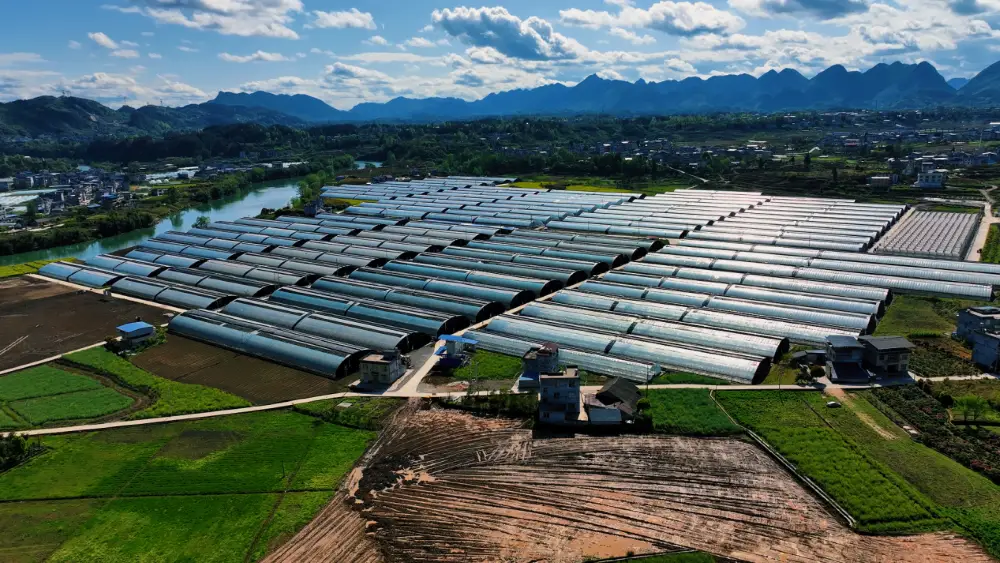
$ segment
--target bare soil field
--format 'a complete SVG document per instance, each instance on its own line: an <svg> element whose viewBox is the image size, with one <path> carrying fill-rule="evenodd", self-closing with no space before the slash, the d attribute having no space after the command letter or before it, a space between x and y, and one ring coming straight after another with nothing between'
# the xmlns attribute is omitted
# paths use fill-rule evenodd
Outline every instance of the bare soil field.
<svg viewBox="0 0 1000 563"><path fill-rule="evenodd" d="M171 334L165 343L150 349L134 357L133 361L137 366L158 376L177 381L215 387L246 399L255 404L266 404L290 400L343 392L354 378L350 377L335 381L323 377Z"/></svg>
<svg viewBox="0 0 1000 563"><path fill-rule="evenodd" d="M89 292L79 293L65 286L22 276L0 283L0 350L10 347L0 355L0 369L6 369L40 360L96 343L116 334L115 327L134 320L139 317L155 325L166 321L164 310L125 300L111 299Z"/></svg>
<svg viewBox="0 0 1000 563"><path fill-rule="evenodd" d="M416 561L534 561L563 562L691 548L743 561L836 562L986 562L991 560L977 545L948 533L888 538L857 535L836 520L827 509L755 445L739 440L641 436L541 438L510 420L477 418L459 411L403 409L366 455L338 495L305 529L269 557L267 562Z"/></svg>

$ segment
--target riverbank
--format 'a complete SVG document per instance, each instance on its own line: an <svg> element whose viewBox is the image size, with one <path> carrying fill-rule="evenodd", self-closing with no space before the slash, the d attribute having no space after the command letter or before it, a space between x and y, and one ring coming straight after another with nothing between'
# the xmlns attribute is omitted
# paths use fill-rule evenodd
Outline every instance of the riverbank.
<svg viewBox="0 0 1000 563"><path fill-rule="evenodd" d="M42 230L20 232L0 237L0 264L19 263L8 261L6 257L14 257L109 238L152 227L159 221L188 209L209 205L214 202L230 200L247 194L254 189L254 179L266 179L269 175L274 180L294 183L313 170L307 165L290 169L265 170L255 168L252 172L231 174L208 182L196 182L162 187L167 190L165 194L128 200L126 208L90 211L85 208L77 208L56 227Z"/></svg>
<svg viewBox="0 0 1000 563"><path fill-rule="evenodd" d="M149 227L130 231L113 236L97 238L77 243L10 255L0 256L0 266L63 258L77 258L83 260L98 255L137 245L147 239L172 230L184 231L192 228L199 216L207 216L214 221L229 221L248 216L256 216L263 209L283 208L294 198L298 196L297 178L252 184L248 189L229 197L205 203L197 203L192 207L167 215Z"/></svg>

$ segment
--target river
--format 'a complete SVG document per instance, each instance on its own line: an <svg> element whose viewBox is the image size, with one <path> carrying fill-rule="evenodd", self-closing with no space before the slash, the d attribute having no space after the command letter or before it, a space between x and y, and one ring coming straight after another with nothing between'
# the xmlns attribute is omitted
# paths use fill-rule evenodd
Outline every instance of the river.
<svg viewBox="0 0 1000 563"><path fill-rule="evenodd" d="M258 215L263 207L273 209L286 206L297 194L297 179L292 179L255 184L251 190L229 198L215 201L168 216L151 228L137 230L112 237L60 247L0 257L0 265L16 264L38 260L44 260L70 257L84 259L136 245L147 239L172 230L183 231L192 228L199 216L207 216L214 221L230 221L245 217Z"/></svg>

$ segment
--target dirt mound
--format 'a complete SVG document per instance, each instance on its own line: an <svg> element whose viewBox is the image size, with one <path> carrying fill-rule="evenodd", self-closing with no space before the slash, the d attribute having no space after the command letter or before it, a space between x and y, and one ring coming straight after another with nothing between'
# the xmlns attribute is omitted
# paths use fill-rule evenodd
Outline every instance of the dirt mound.
<svg viewBox="0 0 1000 563"><path fill-rule="evenodd" d="M642 436L538 438L515 422L475 417L455 411L418 411L411 409L397 416L366 456L341 493L308 527L267 560L281 561L523 561L577 562L589 557L607 557L690 548L747 561L911 562L940 561L986 562L990 559L976 546L960 538L937 534L908 538L876 538L857 535L836 521L822 505L756 446L737 440Z"/></svg>

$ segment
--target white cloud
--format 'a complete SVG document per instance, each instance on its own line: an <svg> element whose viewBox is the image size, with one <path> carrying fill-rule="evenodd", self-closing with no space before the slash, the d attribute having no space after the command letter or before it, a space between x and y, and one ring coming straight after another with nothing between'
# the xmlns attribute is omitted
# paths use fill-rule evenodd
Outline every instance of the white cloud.
<svg viewBox="0 0 1000 563"><path fill-rule="evenodd" d="M389 41L383 37L379 35L375 35L361 42L368 45L381 46L385 46L389 45Z"/></svg>
<svg viewBox="0 0 1000 563"><path fill-rule="evenodd" d="M135 42L124 40L123 40L119 42L120 46L134 48L139 46L139 44Z"/></svg>
<svg viewBox="0 0 1000 563"><path fill-rule="evenodd" d="M611 80L617 80L622 81L626 80L625 77L615 70L613 69L603 69L597 73L597 76L604 79Z"/></svg>
<svg viewBox="0 0 1000 563"><path fill-rule="evenodd" d="M330 57L334 57L335 53L329 50L322 50L314 47L310 49L310 53L320 55L324 55Z"/></svg>
<svg viewBox="0 0 1000 563"><path fill-rule="evenodd" d="M88 33L88 37L98 45L107 49L118 49L118 44L109 37L109 36L102 32L92 32Z"/></svg>
<svg viewBox="0 0 1000 563"><path fill-rule="evenodd" d="M434 26L430 24L428 24L419 30L420 33L428 33L434 30Z"/></svg>
<svg viewBox="0 0 1000 563"><path fill-rule="evenodd" d="M46 62L42 56L36 53L24 52L15 52L11 53L0 53L0 67L3 67L20 64L29 64Z"/></svg>
<svg viewBox="0 0 1000 563"><path fill-rule="evenodd" d="M148 53L148 57L151 59L162 59L162 55L157 53Z"/></svg>
<svg viewBox="0 0 1000 563"><path fill-rule="evenodd" d="M373 17L371 13L359 11L357 8L352 8L348 11L329 12L319 11L313 11L314 20L310 25L317 28L329 28L344 29L348 28L365 29L376 29L376 25Z"/></svg>
<svg viewBox="0 0 1000 563"><path fill-rule="evenodd" d="M491 47L508 56L528 60L561 60L578 58L586 53L587 49L578 42L555 31L549 22L536 16L524 20L509 13L506 9L501 7L487 8L475 8L459 7L454 9L435 10L432 14L434 24L452 36L469 45L481 47Z"/></svg>
<svg viewBox="0 0 1000 563"><path fill-rule="evenodd" d="M648 45L656 43L656 39L650 35L643 35L641 36L634 32L621 28L614 27L609 31L610 35L626 40L635 45Z"/></svg>
<svg viewBox="0 0 1000 563"><path fill-rule="evenodd" d="M152 37L156 34L153 32L145 31L140 34L144 37Z"/></svg>
<svg viewBox="0 0 1000 563"><path fill-rule="evenodd" d="M402 45L406 47L417 48L432 48L436 46L434 43L427 39L422 37L413 37L402 43Z"/></svg>
<svg viewBox="0 0 1000 563"><path fill-rule="evenodd" d="M249 55L241 56L229 54L224 52L219 54L218 58L224 61L237 63L260 62L285 62L293 60L279 53L270 53L259 50Z"/></svg>
<svg viewBox="0 0 1000 563"><path fill-rule="evenodd" d="M111 52L110 55L113 57L132 59L141 57L138 51L130 49L119 49Z"/></svg>
<svg viewBox="0 0 1000 563"><path fill-rule="evenodd" d="M82 48L82 44L79 42L74 40L70 40L68 43L68 48L73 50L77 50Z"/></svg>
<svg viewBox="0 0 1000 563"><path fill-rule="evenodd" d="M214 31L224 35L270 37L275 38L298 39L298 34L289 27L295 14L303 11L303 0L130 0L137 5L123 6L105 6L105 8L125 13L145 15L160 24L180 26L193 29Z"/></svg>
<svg viewBox="0 0 1000 563"><path fill-rule="evenodd" d="M130 105L158 104L161 99L167 104L183 104L203 101L208 97L202 90L163 75L157 76L153 82L147 84L139 83L134 76L119 74L98 72L69 80L62 80L57 88L69 90L73 95L93 99L107 103L120 103L123 96L128 95Z"/></svg>
<svg viewBox="0 0 1000 563"><path fill-rule="evenodd" d="M199 52L199 49L190 47L185 45L180 45L182 46L178 46L178 50L188 53L195 53Z"/></svg>
<svg viewBox="0 0 1000 563"><path fill-rule="evenodd" d="M704 2L684 2L660 1L645 9L618 3L620 11L615 14L605 11L570 9L560 11L560 21L567 25L573 25L595 29L606 27L631 28L641 28L659 31L670 35L687 36L714 33L727 34L737 32L745 26L745 22L742 18Z"/></svg>

